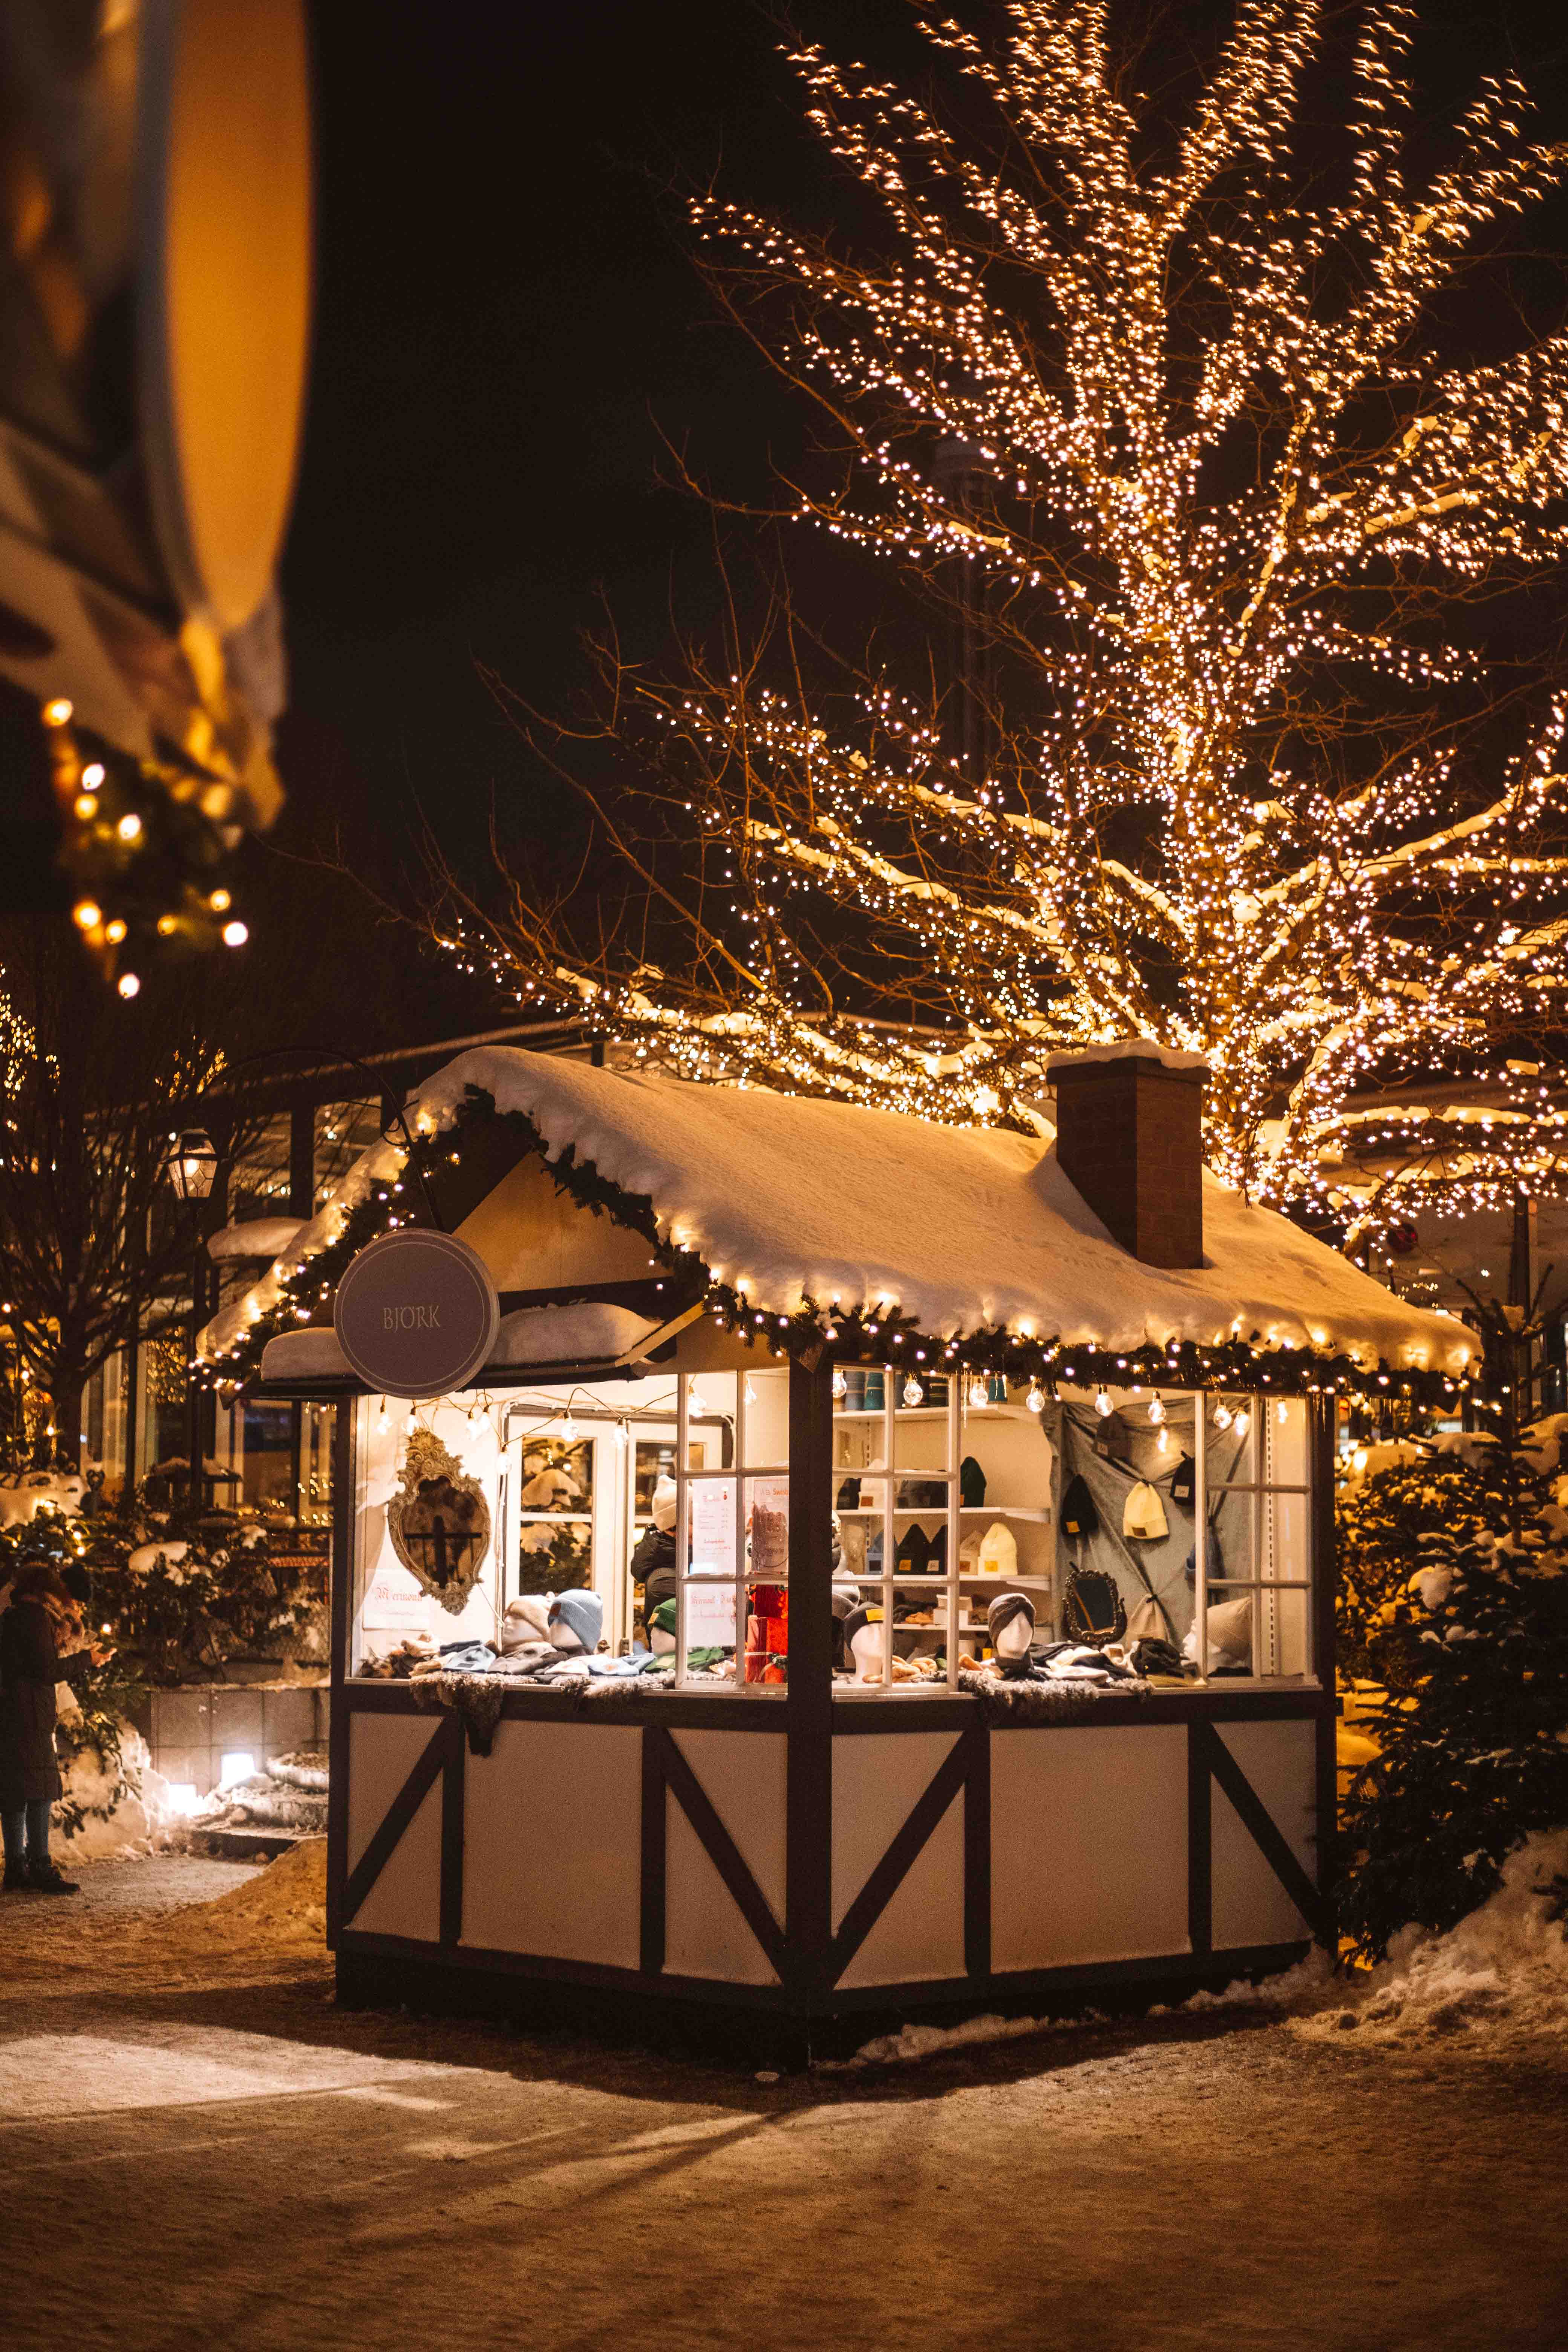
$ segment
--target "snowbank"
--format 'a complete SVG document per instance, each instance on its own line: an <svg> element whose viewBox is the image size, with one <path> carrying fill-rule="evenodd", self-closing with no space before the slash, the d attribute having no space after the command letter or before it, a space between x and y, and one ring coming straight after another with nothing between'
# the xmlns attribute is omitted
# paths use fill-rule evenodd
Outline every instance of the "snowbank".
<svg viewBox="0 0 1568 2352"><path fill-rule="evenodd" d="M191 1906L159 1924L159 1933L174 1944L202 1947L247 1948L270 1944L321 1945L326 1930L326 1841L324 1836L304 1840L247 1881L207 1903Z"/></svg>
<svg viewBox="0 0 1568 2352"><path fill-rule="evenodd" d="M96 1744L85 1736L61 1764L63 1796L54 1810L54 1841L58 1857L74 1864L132 1858L153 1852L174 1820L169 1780L153 1768L147 1742L129 1722L118 1724L119 1759L106 1761ZM68 1741L75 1727L63 1714L60 1727Z"/></svg>
<svg viewBox="0 0 1568 2352"><path fill-rule="evenodd" d="M1525 2036L1568 2037L1568 1829L1532 1835L1504 1865L1502 1883L1487 1902L1443 1936L1412 1926L1394 1937L1385 1963L1327 1994L1312 2013L1298 2021L1298 2029L1320 2037L1343 2032L1379 2044L1423 2042L1465 2031Z"/></svg>

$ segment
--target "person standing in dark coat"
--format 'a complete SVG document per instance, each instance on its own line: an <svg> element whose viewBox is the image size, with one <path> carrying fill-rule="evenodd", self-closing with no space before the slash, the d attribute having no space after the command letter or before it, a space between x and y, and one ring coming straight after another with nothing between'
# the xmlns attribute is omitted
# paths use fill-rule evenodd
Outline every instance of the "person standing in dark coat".
<svg viewBox="0 0 1568 2352"><path fill-rule="evenodd" d="M83 1634L79 1612L58 1572L46 1563L22 1569L13 1582L9 1605L0 1616L0 1825L4 1837L4 1888L65 1894L79 1891L54 1865L49 1855L50 1809L62 1791L55 1745L58 1682L79 1683L96 1656Z"/></svg>

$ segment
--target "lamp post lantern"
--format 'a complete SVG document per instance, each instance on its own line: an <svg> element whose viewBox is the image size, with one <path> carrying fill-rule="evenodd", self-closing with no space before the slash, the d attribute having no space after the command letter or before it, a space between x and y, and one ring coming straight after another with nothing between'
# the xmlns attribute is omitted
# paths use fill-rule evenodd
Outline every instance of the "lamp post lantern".
<svg viewBox="0 0 1568 2352"><path fill-rule="evenodd" d="M186 1129L173 1139L165 1167L172 1189L180 1202L196 1207L195 1235L191 1271L191 1304L187 1382L187 1496L194 1510L205 1499L203 1479L202 1400L195 1376L197 1339L203 1318L205 1231L200 1205L211 1197L219 1168L219 1153L210 1136L203 1129Z"/></svg>

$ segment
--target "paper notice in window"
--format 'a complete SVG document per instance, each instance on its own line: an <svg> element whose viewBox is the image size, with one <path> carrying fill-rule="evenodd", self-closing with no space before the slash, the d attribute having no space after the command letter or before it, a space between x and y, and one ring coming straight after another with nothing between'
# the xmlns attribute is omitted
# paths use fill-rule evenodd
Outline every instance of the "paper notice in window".
<svg viewBox="0 0 1568 2352"><path fill-rule="evenodd" d="M377 1570L366 1591L360 1618L364 1631L417 1631L426 1628L429 1606L414 1576L395 1560Z"/></svg>
<svg viewBox="0 0 1568 2352"><path fill-rule="evenodd" d="M717 1582L707 1584L689 1580L686 1590L686 1634L689 1650L714 1647L733 1648L735 1637L734 1585Z"/></svg>
<svg viewBox="0 0 1568 2352"><path fill-rule="evenodd" d="M735 1490L732 1479L705 1479L692 1483L690 1572L695 1575L732 1577L735 1571Z"/></svg>
<svg viewBox="0 0 1568 2352"><path fill-rule="evenodd" d="M750 1576L753 1581L783 1583L788 1580L788 1537L789 1480L785 1478L757 1478L749 1482Z"/></svg>

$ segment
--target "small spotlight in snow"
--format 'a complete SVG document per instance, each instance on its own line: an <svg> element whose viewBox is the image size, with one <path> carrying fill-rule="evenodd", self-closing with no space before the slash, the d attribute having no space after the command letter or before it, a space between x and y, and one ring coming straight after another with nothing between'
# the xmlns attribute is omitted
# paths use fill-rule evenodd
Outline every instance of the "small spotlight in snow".
<svg viewBox="0 0 1568 2352"><path fill-rule="evenodd" d="M187 1817L194 1815L198 1808L201 1800L195 1783L174 1783L170 1785L168 1795L169 1810L177 1816Z"/></svg>
<svg viewBox="0 0 1568 2352"><path fill-rule="evenodd" d="M256 1759L253 1753L247 1751L230 1751L223 1754L221 1760L219 1786L226 1789L251 1776L256 1772Z"/></svg>

